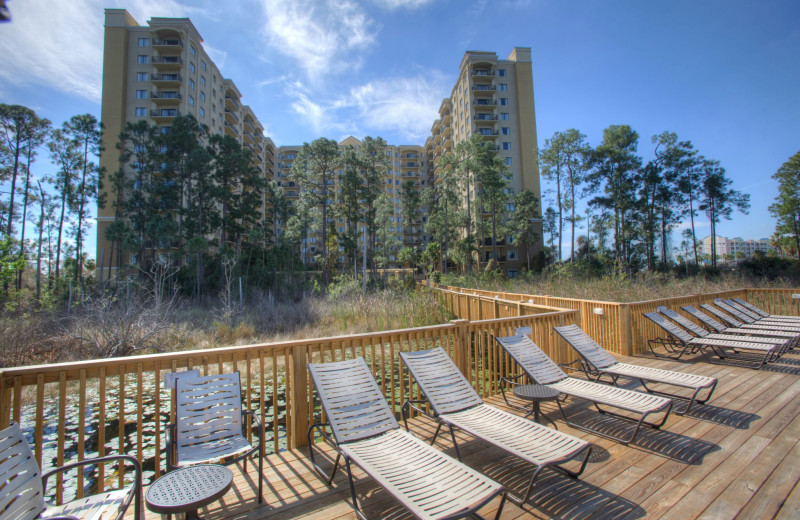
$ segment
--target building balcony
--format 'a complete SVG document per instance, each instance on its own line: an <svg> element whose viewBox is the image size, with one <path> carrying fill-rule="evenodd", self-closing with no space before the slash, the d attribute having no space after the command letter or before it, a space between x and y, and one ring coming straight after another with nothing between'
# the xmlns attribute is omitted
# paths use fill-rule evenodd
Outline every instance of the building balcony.
<svg viewBox="0 0 800 520"><path fill-rule="evenodd" d="M237 111L240 110L240 106L238 101L236 99L229 95L225 95L225 98L226 106L230 106L232 109Z"/></svg>
<svg viewBox="0 0 800 520"><path fill-rule="evenodd" d="M160 51L163 50L175 50L179 51L182 50L184 44L182 39L176 38L164 38L160 39L156 38L152 38L152 46Z"/></svg>
<svg viewBox="0 0 800 520"><path fill-rule="evenodd" d="M175 86L176 87L181 85L182 81L182 76L176 73L168 74L163 74L155 73L150 76L151 80L155 85L165 87Z"/></svg>
<svg viewBox="0 0 800 520"><path fill-rule="evenodd" d="M162 109L158 110L150 110L150 117L156 120L171 120L181 115L181 112L177 109Z"/></svg>
<svg viewBox="0 0 800 520"><path fill-rule="evenodd" d="M497 101L494 99L483 99L473 98L472 103L473 108L477 110L491 110L497 107Z"/></svg>
<svg viewBox="0 0 800 520"><path fill-rule="evenodd" d="M227 120L233 123L239 123L239 117L231 110L227 108L226 108L224 112L225 112L226 121Z"/></svg>
<svg viewBox="0 0 800 520"><path fill-rule="evenodd" d="M479 85L473 85L472 89L473 95L487 96L491 96L496 92L496 88L492 85L483 85L477 84Z"/></svg>
<svg viewBox="0 0 800 520"><path fill-rule="evenodd" d="M480 118L481 114L477 114L473 120L476 125L485 126L490 125L494 125L498 119L497 116L489 116L481 117Z"/></svg>
<svg viewBox="0 0 800 520"><path fill-rule="evenodd" d="M157 68L165 70L173 69L180 69L183 65L183 59L179 56L154 56L151 61Z"/></svg>
<svg viewBox="0 0 800 520"><path fill-rule="evenodd" d="M150 99L154 101L155 103L160 105L165 104L180 104L182 97L179 92L162 92L150 92Z"/></svg>
<svg viewBox="0 0 800 520"><path fill-rule="evenodd" d="M473 78L493 78L495 75L494 71L490 70L482 69L473 69L471 74Z"/></svg>
<svg viewBox="0 0 800 520"><path fill-rule="evenodd" d="M254 135L250 132L244 129L243 133L244 139L245 137L245 142L248 143L254 144L255 142Z"/></svg>
<svg viewBox="0 0 800 520"><path fill-rule="evenodd" d="M252 134L258 134L258 132L252 122L249 118L246 118L244 122L246 126L248 126L251 130Z"/></svg>
<svg viewBox="0 0 800 520"><path fill-rule="evenodd" d="M230 135L237 137L239 137L240 134L238 128L236 128L236 126L232 124L227 121L224 122L224 127L229 136Z"/></svg>

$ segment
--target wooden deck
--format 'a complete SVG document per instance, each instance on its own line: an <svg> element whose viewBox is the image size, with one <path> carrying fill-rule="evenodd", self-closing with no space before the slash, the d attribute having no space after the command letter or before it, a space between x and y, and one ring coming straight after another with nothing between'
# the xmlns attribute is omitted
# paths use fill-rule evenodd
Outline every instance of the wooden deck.
<svg viewBox="0 0 800 520"><path fill-rule="evenodd" d="M684 519L696 518L791 519L800 516L800 353L789 353L783 360L759 371L740 366L708 363L699 358L679 362L642 356L628 360L639 364L715 376L721 381L709 405L696 408L687 416L672 415L662 430L645 429L633 445L627 446L565 426L554 404L545 403L542 408L560 429L593 442L592 459L580 480L574 481L557 472L545 471L524 509L508 503L501 514L503 519L542 518L605 518L626 519L645 518ZM257 465L248 463L248 472L243 475L241 466L234 467L235 486L223 499L200 512L207 519L354 519L345 472L340 470L330 488L313 473L306 452L289 451L269 456L264 462L265 502L259 505L254 495ZM458 436L465 463L491 477L517 493L522 493L531 468L516 458L460 432ZM356 483L360 503L369 518L407 519L411 515L359 470ZM630 427L623 421L602 417L585 404L571 401L567 409L577 421L609 432ZM415 418L411 431L429 439L433 432L432 423ZM452 447L440 437L437 446L454 456ZM481 512L492 516L498 505L497 499ZM495 406L506 408L501 396L488 400ZM148 519L160 518L151 514Z"/></svg>

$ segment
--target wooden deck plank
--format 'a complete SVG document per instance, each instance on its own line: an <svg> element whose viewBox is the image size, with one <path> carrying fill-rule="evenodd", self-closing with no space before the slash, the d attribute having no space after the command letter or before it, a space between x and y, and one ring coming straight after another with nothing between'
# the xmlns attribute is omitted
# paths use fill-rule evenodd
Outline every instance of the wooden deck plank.
<svg viewBox="0 0 800 520"><path fill-rule="evenodd" d="M709 405L684 416L672 416L662 430L643 430L643 436L629 447L565 425L555 404L545 402L542 409L564 431L592 442L595 452L583 476L577 482L549 469L541 475L530 501L520 508L508 502L501 517L505 520L560 518L736 518L796 518L800 516L800 367L796 366L800 356L792 353L787 364L760 371L722 363L707 363L699 359L688 362L645 356L624 359L629 362L717 377L721 380ZM264 463L264 505L256 502L257 464L248 464L246 474L240 464L234 467L234 488L221 500L200 511L209 520L301 519L308 520L355 520L346 473L340 469L330 488L314 473L306 451L287 451L267 456ZM456 434L465 463L519 493L525 488L532 468L524 462L462 432ZM411 515L361 470L353 468L358 499L369 518L409 519ZM566 409L574 419L617 429L621 421L604 419L585 403L572 401ZM429 440L436 427L430 420L418 417L410 421L413 433ZM456 455L448 435L441 435L434 445L451 455ZM492 518L500 501L496 499L481 512ZM499 395L486 400L499 408L508 409ZM325 449L328 467L333 460L330 449ZM747 413L759 416L749 422ZM148 520L161 517L148 513Z"/></svg>

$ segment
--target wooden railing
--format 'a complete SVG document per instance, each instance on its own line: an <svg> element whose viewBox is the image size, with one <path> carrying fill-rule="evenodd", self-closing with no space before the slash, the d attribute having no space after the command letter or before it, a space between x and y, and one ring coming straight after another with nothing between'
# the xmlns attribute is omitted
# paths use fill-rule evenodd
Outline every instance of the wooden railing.
<svg viewBox="0 0 800 520"><path fill-rule="evenodd" d="M307 364L364 356L392 408L397 412L407 396L419 397L418 390L410 391L410 376L399 359L399 351L415 351L439 346L445 349L482 397L498 393L498 378L514 370L510 360L497 346L493 338L498 335L512 335L517 327L531 327L533 340L558 363L572 359L556 339L552 327L576 322L576 310L550 310L534 305L514 303L514 308L532 314L508 316L506 304L492 302L491 309L502 309L490 319L475 320L459 319L445 324L408 329L212 349L3 369L0 373L0 429L16 420L29 435L38 462L46 468L87 458L122 453L133 454L143 465L147 481L158 477L165 469L164 451L166 425L174 419L174 403L170 393L162 388L164 373L193 368L206 375L239 371L242 377L243 398L248 409L255 410L265 421L267 452L306 445L306 433L318 408L307 372ZM98 491L116 481L123 483L126 477L125 467L108 476L101 467L91 485ZM86 485L83 472L78 472L76 484L67 487L80 498ZM58 503L64 498L64 481L59 477L50 491ZM481 312L487 318L490 306L484 302Z"/></svg>
<svg viewBox="0 0 800 520"><path fill-rule="evenodd" d="M696 322L693 317L680 310L681 306L692 305L696 307L704 303L712 303L717 298L742 298L772 314L799 315L800 300L794 299L791 295L800 293L800 289L738 289L711 293L626 303L567 298L462 288L438 285L431 283L430 287L436 290L442 300L454 314L475 319L476 312L489 313L489 317L520 315L521 312L534 313L540 308L574 309L578 312L576 323L608 351L623 355L632 355L648 351L647 341L664 335L662 330L642 315L654 311L660 306L665 306L677 311Z"/></svg>

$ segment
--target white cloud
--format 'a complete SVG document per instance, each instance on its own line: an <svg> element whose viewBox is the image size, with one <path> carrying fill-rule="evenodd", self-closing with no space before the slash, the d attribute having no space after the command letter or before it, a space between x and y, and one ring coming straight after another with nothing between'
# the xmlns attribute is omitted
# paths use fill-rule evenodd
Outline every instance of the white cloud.
<svg viewBox="0 0 800 520"><path fill-rule="evenodd" d="M434 0L373 0L373 2L384 8L391 9L404 8L415 9L431 3Z"/></svg>
<svg viewBox="0 0 800 520"><path fill-rule="evenodd" d="M203 48L212 60L217 66L220 70L224 70L224 65L227 58L228 54L227 52L213 47L207 44L208 43L203 43Z"/></svg>
<svg viewBox="0 0 800 520"><path fill-rule="evenodd" d="M318 0L299 2L292 0L261 0L267 19L263 30L266 42L276 50L296 60L298 66L304 69L309 79L316 82L322 79L325 75L347 70L359 69L363 61L361 54L375 41L374 23L359 5L349 0Z"/></svg>
<svg viewBox="0 0 800 520"><path fill-rule="evenodd" d="M13 21L3 26L0 41L0 53L3 57L3 63L0 69L0 78L5 84L19 87L30 86L45 86L96 102L100 102L101 92L104 13L105 2L98 0L72 0L68 2L58 2L57 8L50 2L43 0L13 1ZM183 7L173 0L134 0L125 3L125 8L142 24L152 16L185 17L190 12L200 12L200 9Z"/></svg>

